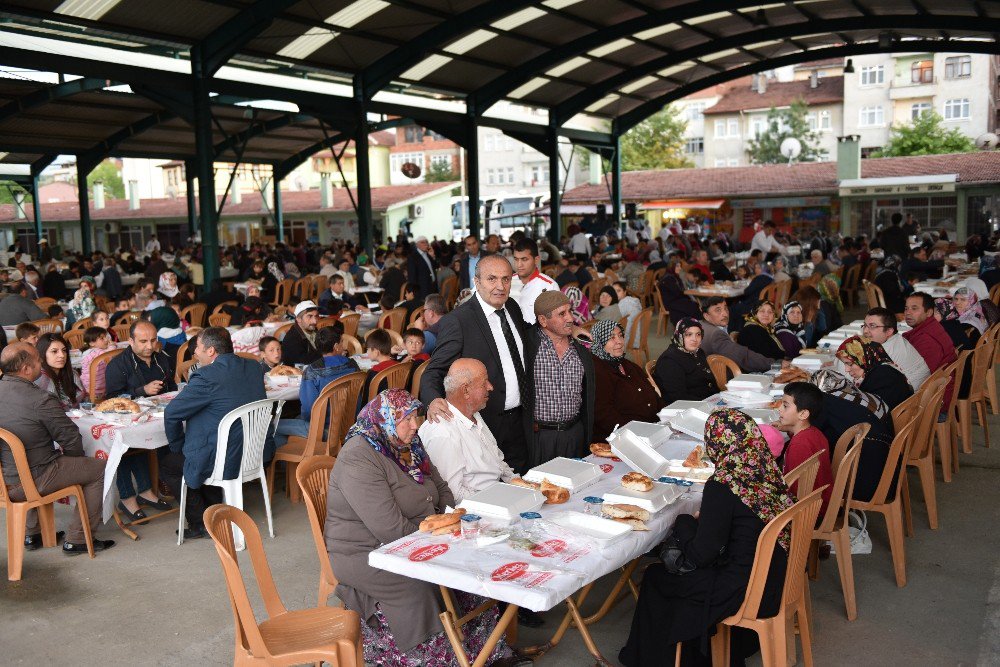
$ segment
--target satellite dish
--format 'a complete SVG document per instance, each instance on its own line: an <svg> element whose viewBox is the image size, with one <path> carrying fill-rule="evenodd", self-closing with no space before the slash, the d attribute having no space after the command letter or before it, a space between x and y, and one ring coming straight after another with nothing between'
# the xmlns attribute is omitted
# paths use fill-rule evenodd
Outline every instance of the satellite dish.
<svg viewBox="0 0 1000 667"><path fill-rule="evenodd" d="M401 165L400 170L405 176L412 179L416 179L420 176L422 171L419 165L413 162L406 162Z"/></svg>
<svg viewBox="0 0 1000 667"><path fill-rule="evenodd" d="M975 140L976 146L982 150L991 150L997 147L999 140L997 134L990 132L979 135Z"/></svg>
<svg viewBox="0 0 1000 667"><path fill-rule="evenodd" d="M802 147L801 143L797 138L789 137L784 139L780 145L780 153L787 158L790 164L794 159L800 155Z"/></svg>

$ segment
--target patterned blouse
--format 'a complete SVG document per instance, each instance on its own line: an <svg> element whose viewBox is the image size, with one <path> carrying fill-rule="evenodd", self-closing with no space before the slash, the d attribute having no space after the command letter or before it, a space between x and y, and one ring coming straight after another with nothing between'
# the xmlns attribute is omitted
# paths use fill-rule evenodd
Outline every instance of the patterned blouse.
<svg viewBox="0 0 1000 667"><path fill-rule="evenodd" d="M539 335L540 344L534 365L535 395L535 404L534 417L536 421L551 422L571 421L578 416L581 408L584 376L584 365L572 343L561 360L558 355L551 338L542 331Z"/></svg>

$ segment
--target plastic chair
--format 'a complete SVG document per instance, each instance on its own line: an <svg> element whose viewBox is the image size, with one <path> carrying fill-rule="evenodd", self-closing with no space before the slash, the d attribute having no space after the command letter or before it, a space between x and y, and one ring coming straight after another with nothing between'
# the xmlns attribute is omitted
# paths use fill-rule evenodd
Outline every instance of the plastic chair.
<svg viewBox="0 0 1000 667"><path fill-rule="evenodd" d="M31 509L37 509L44 547L53 547L57 544L53 503L67 496L75 495L90 559L95 557L87 507L82 485L71 485L42 496L39 492L31 473L23 443L20 439L8 430L0 428L0 440L4 441L10 449L25 497L25 501L14 501L9 497L6 484L2 480L2 470L0 470L0 506L6 509L8 577L9 581L20 581L22 576L27 513Z"/></svg>
<svg viewBox="0 0 1000 667"><path fill-rule="evenodd" d="M339 317L335 316L327 316L318 318L316 326L317 331L324 328L336 325L339 321Z"/></svg>
<svg viewBox="0 0 1000 667"><path fill-rule="evenodd" d="M863 441L871 427L865 422L851 427L844 432L836 444L834 467L834 479L827 511L820 519L813 533L813 542L809 558L809 574L812 579L818 579L818 545L825 541L832 541L836 548L836 557L848 621L857 618L857 609L851 549L851 540L847 518L850 507Z"/></svg>
<svg viewBox="0 0 1000 667"><path fill-rule="evenodd" d="M627 348L631 354L634 362L639 365L643 365L650 357L648 342L649 329L651 325L653 311L651 307L645 307L636 317L630 332Z"/></svg>
<svg viewBox="0 0 1000 667"><path fill-rule="evenodd" d="M47 311L48 308L56 304L56 299L49 297L41 297L34 300L36 306L43 311Z"/></svg>
<svg viewBox="0 0 1000 667"><path fill-rule="evenodd" d="M82 329L72 329L63 333L63 337L67 344L73 349L82 350L84 343L84 335L85 331Z"/></svg>
<svg viewBox="0 0 1000 667"><path fill-rule="evenodd" d="M61 333L63 330L63 320L55 318L48 319L41 319L33 321L33 324L39 327L40 334L51 333Z"/></svg>
<svg viewBox="0 0 1000 667"><path fill-rule="evenodd" d="M853 308L857 300L857 295L860 279L860 274L861 268L860 264L856 264L847 270L843 283L841 287L841 291L845 296L848 303L848 307Z"/></svg>
<svg viewBox="0 0 1000 667"><path fill-rule="evenodd" d="M378 320L378 327L394 332L401 333L405 323L406 309L401 307L386 310Z"/></svg>
<svg viewBox="0 0 1000 667"><path fill-rule="evenodd" d="M403 339L400 333L392 329L381 329L387 332L390 338L392 346L397 346L401 348L403 347ZM364 335L365 340L376 329L372 329Z"/></svg>
<svg viewBox="0 0 1000 667"><path fill-rule="evenodd" d="M395 364L376 374L372 379L369 385L369 390L368 401L372 401L379 392L379 387L383 381L387 381L388 388L408 389L406 381L409 375L412 364L409 360Z"/></svg>
<svg viewBox="0 0 1000 667"><path fill-rule="evenodd" d="M348 356L353 356L362 354L364 350L362 343L353 335L345 333L341 337L341 344L344 348Z"/></svg>
<svg viewBox="0 0 1000 667"><path fill-rule="evenodd" d="M230 324L232 316L228 313L217 313L209 316L208 321L210 327L228 327Z"/></svg>
<svg viewBox="0 0 1000 667"><path fill-rule="evenodd" d="M449 309L453 308L458 294L458 276L450 276L443 281L441 287L440 292L446 303Z"/></svg>
<svg viewBox="0 0 1000 667"><path fill-rule="evenodd" d="M998 393L998 385L996 375L998 365L1000 365L1000 323L991 328L992 333L995 343L994 356L989 369L986 374L987 388L987 397L994 415L1000 414L1000 393Z"/></svg>
<svg viewBox="0 0 1000 667"><path fill-rule="evenodd" d="M308 298L318 303L320 295L329 288L329 276L316 274L314 277Z"/></svg>
<svg viewBox="0 0 1000 667"><path fill-rule="evenodd" d="M355 312L349 313L342 313L339 320L344 327L344 334L349 335L353 337L357 337L357 333L360 321L360 314Z"/></svg>
<svg viewBox="0 0 1000 667"><path fill-rule="evenodd" d="M296 323L290 322L277 328L274 333L274 337L282 341L284 337L292 327Z"/></svg>
<svg viewBox="0 0 1000 667"><path fill-rule="evenodd" d="M773 281L762 289L759 296L759 301L769 301L777 307L777 300L779 289L778 283Z"/></svg>
<svg viewBox="0 0 1000 667"><path fill-rule="evenodd" d="M131 329L132 323L128 323L124 324L119 324L112 326L112 328L118 341L123 342L128 341L131 336Z"/></svg>
<svg viewBox="0 0 1000 667"><path fill-rule="evenodd" d="M950 472L959 472L958 439L962 430L959 425L958 419L957 390L953 390L950 404L945 407L946 421L937 423L936 432L943 468L949 472L944 472L945 482L950 481ZM946 373L951 379L951 388L961 387L973 352L972 350L964 350L958 354L957 360L947 367Z"/></svg>
<svg viewBox="0 0 1000 667"><path fill-rule="evenodd" d="M745 599L738 612L718 623L716 635L712 639L712 662L717 665L729 664L730 627L742 627L756 632L760 639L763 667L786 667L788 647L786 643L787 634L794 618L798 617L802 645L803 663L808 667L812 665L811 631L808 610L808 592L803 572L816 519L820 510L822 489L817 489L767 523L758 540L756 552ZM759 617L760 606L776 542L782 530L790 525L791 534L786 573L779 609L776 615L766 618Z"/></svg>
<svg viewBox="0 0 1000 667"><path fill-rule="evenodd" d="M239 407L226 414L218 424L216 454L212 473L202 484L221 487L227 503L241 509L243 504L243 483L257 479L261 480L270 537L274 536L269 493L263 465L263 452L267 435L279 418L284 401L263 399ZM226 479L224 475L230 431L238 420L242 425L242 452L240 470L236 478ZM182 478L177 545L183 544L187 488L186 480ZM237 550L243 550L243 536L237 533Z"/></svg>
<svg viewBox="0 0 1000 667"><path fill-rule="evenodd" d="M327 662L334 667L364 667L359 614L350 610L326 607L289 611L280 599L263 546L259 530L247 514L238 508L219 504L207 508L204 514L204 523L214 543L223 568L235 625L235 644L234 665L291 665ZM236 553L236 540L239 534L245 535L254 575L267 617L262 623L257 621Z"/></svg>
<svg viewBox="0 0 1000 667"><path fill-rule="evenodd" d="M655 368L657 360L649 360L645 365L645 372L648 380L659 396L660 394L660 390L653 377L653 371Z"/></svg>
<svg viewBox="0 0 1000 667"><path fill-rule="evenodd" d="M425 306L421 305L413 311L406 326L412 327L421 317Z"/></svg>
<svg viewBox="0 0 1000 667"><path fill-rule="evenodd" d="M740 375L742 371L736 362L722 355L716 354L712 354L707 357L708 364L715 378L718 387L720 391L725 390L727 382L732 378Z"/></svg>
<svg viewBox="0 0 1000 667"><path fill-rule="evenodd" d="M907 424L897 431L892 443L880 481L871 500L864 502L855 500L851 503L854 509L881 513L885 517L889 539L896 582L898 587L904 587L906 583L906 568L904 534L904 524L902 500L902 490L907 478L901 469L894 493L890 497L889 492L893 477L900 466L900 462L908 459L913 433L916 427L916 418L912 418Z"/></svg>
<svg viewBox="0 0 1000 667"><path fill-rule="evenodd" d="M999 283L990 288L988 296L990 300L995 304L1000 305L1000 283Z"/></svg>
<svg viewBox="0 0 1000 667"><path fill-rule="evenodd" d="M88 317L75 321L69 330L79 330L82 332L88 328L93 325L93 317ZM68 331L65 333L69 333Z"/></svg>
<svg viewBox="0 0 1000 667"><path fill-rule="evenodd" d="M334 591L338 582L333 572L323 533L326 514L329 477L336 460L335 456L317 455L305 459L297 468L295 475L298 486L304 498L311 531L320 564L320 577L318 589L318 607L327 606L328 598Z"/></svg>
<svg viewBox="0 0 1000 667"><path fill-rule="evenodd" d="M175 383L179 384L181 382L187 382L189 378L191 368L199 361L193 357L191 359L179 362L176 367L175 376Z"/></svg>
<svg viewBox="0 0 1000 667"><path fill-rule="evenodd" d="M312 277L307 275L295 281L292 290L292 294L298 297L300 301L308 299L310 297L313 281Z"/></svg>
<svg viewBox="0 0 1000 667"><path fill-rule="evenodd" d="M820 451L815 453L783 476L786 485L791 489L792 486L797 484L795 495L797 497L803 497L811 493L814 487L820 464L819 459L820 455L829 455L825 451Z"/></svg>
<svg viewBox="0 0 1000 667"><path fill-rule="evenodd" d="M300 501L298 488L291 483L296 467L304 460L316 455L337 455L343 443L346 432L350 424L349 420L366 376L364 372L355 372L336 379L323 388L310 410L309 431L306 437L290 436L286 444L278 449L268 469L268 487L273 494L274 480L277 463L282 461L286 463L286 493L294 504Z"/></svg>
<svg viewBox="0 0 1000 667"><path fill-rule="evenodd" d="M972 376L969 391L967 397L959 397L958 392L961 386L957 378L953 397L959 426L961 430L964 453L972 453L971 429L972 421L972 407L975 406L980 425L983 426L985 447L990 448L988 423L986 419L986 394L987 376L995 354L995 342L989 336L983 335L977 343L972 356ZM961 374L964 369L960 367L957 374Z"/></svg>
<svg viewBox="0 0 1000 667"><path fill-rule="evenodd" d="M101 371L101 365L103 362L105 370L107 364L115 357L123 352L125 348L117 348L101 354L92 359L87 370L89 377L89 398L91 403L96 403L104 397L96 394L96 383L98 375Z"/></svg>
<svg viewBox="0 0 1000 667"><path fill-rule="evenodd" d="M207 310L207 305L202 303L195 303L183 309L180 313L180 317L187 320L190 325L196 327L203 327Z"/></svg>
<svg viewBox="0 0 1000 667"><path fill-rule="evenodd" d="M863 280L862 282L865 292L869 308L879 307L886 308L884 294L881 288L876 285L875 283L868 280Z"/></svg>
<svg viewBox="0 0 1000 667"><path fill-rule="evenodd" d="M949 381L948 377L940 377L933 381L933 384L925 383L920 392L919 413L913 444L906 465L917 469L925 503L927 507L929 528L938 529L938 516L936 498L933 442L938 415L941 409L945 390ZM904 496L907 522L912 532L912 521L908 491Z"/></svg>
<svg viewBox="0 0 1000 667"><path fill-rule="evenodd" d="M273 300L270 305L274 306L281 305L288 305L291 299L293 285L294 287L295 279L287 278L275 284L275 295Z"/></svg>
<svg viewBox="0 0 1000 667"><path fill-rule="evenodd" d="M419 397L420 384L423 374L428 364L426 361L417 366L413 372L410 384L410 393L415 397Z"/></svg>

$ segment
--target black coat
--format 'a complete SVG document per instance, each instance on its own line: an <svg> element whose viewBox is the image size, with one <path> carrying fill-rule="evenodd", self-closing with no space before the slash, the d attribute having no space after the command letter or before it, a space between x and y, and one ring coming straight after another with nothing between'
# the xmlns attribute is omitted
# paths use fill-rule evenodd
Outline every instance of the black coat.
<svg viewBox="0 0 1000 667"><path fill-rule="evenodd" d="M49 271L44 276L42 286L44 293L48 296L57 300L62 300L68 294L65 284L65 280L59 272L55 271Z"/></svg>
<svg viewBox="0 0 1000 667"><path fill-rule="evenodd" d="M879 364L866 374L859 386L861 390L875 395L882 399L888 406L890 411L913 395L913 390L903 373L897 369L887 364Z"/></svg>
<svg viewBox="0 0 1000 667"><path fill-rule="evenodd" d="M708 364L705 352L699 349L695 355L680 350L676 345L670 345L660 356L654 369L653 377L667 406L677 400L702 400L716 393L718 389L715 379Z"/></svg>
<svg viewBox="0 0 1000 667"><path fill-rule="evenodd" d="M903 260L909 256L910 248L909 242L906 233L901 226L892 225L883 231L881 237L881 244L886 256L895 255Z"/></svg>
<svg viewBox="0 0 1000 667"><path fill-rule="evenodd" d="M116 267L106 267L103 271L102 289L111 300L118 300L124 292L124 288L120 274Z"/></svg>
<svg viewBox="0 0 1000 667"><path fill-rule="evenodd" d="M739 334L738 342L751 350L769 358L778 360L786 358L786 353L783 346L773 337L762 326L750 323L747 323Z"/></svg>
<svg viewBox="0 0 1000 667"><path fill-rule="evenodd" d="M765 524L729 488L713 479L705 484L699 519L687 514L678 516L672 529L687 560L698 568L685 574L669 574L661 563L654 563L645 571L628 641L618 657L628 667L673 665L675 644L713 635L717 622L738 610L744 600L754 560L757 542ZM787 563L787 553L776 543L760 609L760 616L774 615L778 609ZM731 654L737 660L755 652L756 646L751 640L749 648L741 646L735 634Z"/></svg>
<svg viewBox="0 0 1000 667"><path fill-rule="evenodd" d="M869 433L862 443L862 447L854 489L853 498L860 501L870 501L877 487L886 464L893 437L892 422L889 416L880 420L866 407L840 397L824 393L823 398L823 406L820 416L814 423L825 435L830 445L830 454L832 458L837 441L849 427L862 423L868 423L870 427Z"/></svg>
<svg viewBox="0 0 1000 667"><path fill-rule="evenodd" d="M905 303L905 299L900 285L899 278L896 273L889 271L884 271L875 275L874 284L882 290L886 305L886 308L895 314L899 314L904 311Z"/></svg>
<svg viewBox="0 0 1000 667"><path fill-rule="evenodd" d="M659 282L658 287L664 306L669 311L670 319L675 325L682 318L689 317L697 319L701 318L701 311L697 302L692 298L684 293L684 288L679 278L674 274L666 273Z"/></svg>
<svg viewBox="0 0 1000 667"><path fill-rule="evenodd" d="M475 288L470 279L469 265L470 261L468 253L464 253L461 258L460 269L458 279L459 289ZM491 253L481 249L479 256L480 260L485 257L491 254Z"/></svg>
<svg viewBox="0 0 1000 667"><path fill-rule="evenodd" d="M282 342L282 362L288 365L301 364L309 364L323 356L317 349L305 336L302 330L296 322L287 332Z"/></svg>
<svg viewBox="0 0 1000 667"><path fill-rule="evenodd" d="M412 248L407 261L407 280L417 286L417 290L416 299L421 300L428 295L438 292L438 288L435 274L430 268L417 248ZM428 255L428 258L436 269L436 263L434 258Z"/></svg>

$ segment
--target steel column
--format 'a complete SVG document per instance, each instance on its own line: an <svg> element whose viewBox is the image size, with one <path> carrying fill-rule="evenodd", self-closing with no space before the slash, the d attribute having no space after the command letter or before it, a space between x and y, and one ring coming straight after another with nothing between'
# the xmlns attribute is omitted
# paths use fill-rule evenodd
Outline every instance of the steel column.
<svg viewBox="0 0 1000 667"><path fill-rule="evenodd" d="M78 197L80 216L83 254L88 255L92 253L92 225L89 207L89 203L88 184L87 179L89 172L86 166L77 158Z"/></svg>
<svg viewBox="0 0 1000 667"><path fill-rule="evenodd" d="M285 242L282 195L280 185L281 182L277 174L273 174L271 179L273 191L273 213L276 225L278 241Z"/></svg>
<svg viewBox="0 0 1000 667"><path fill-rule="evenodd" d="M196 236L198 229L198 219L195 188L196 178L196 164L194 160L187 160L184 164L186 184L186 194L188 225L188 234L192 239Z"/></svg>
<svg viewBox="0 0 1000 667"><path fill-rule="evenodd" d="M620 136L616 133L613 137L613 153L611 159L611 197L613 224L623 233L625 228L622 223L621 173L620 146Z"/></svg>
<svg viewBox="0 0 1000 667"><path fill-rule="evenodd" d="M41 205L39 195L39 176L36 174L32 174L32 203L34 220L36 235L36 244L42 237Z"/></svg>
<svg viewBox="0 0 1000 667"><path fill-rule="evenodd" d="M193 103L199 203L205 290L213 290L215 281L219 278L220 262L216 200L214 184L212 118L209 81L211 76L205 71L200 48L195 46L191 52L193 83Z"/></svg>
<svg viewBox="0 0 1000 667"><path fill-rule="evenodd" d="M550 196L549 208L550 212L550 225L548 231L548 236L551 241L558 246L561 231L560 172L559 137L559 128L554 117L550 120L548 141L549 153L549 174Z"/></svg>
<svg viewBox="0 0 1000 667"><path fill-rule="evenodd" d="M482 223L480 212L479 153L478 144L478 123L471 107L467 120L465 149L466 147L466 170L468 202L467 200L469 235L480 239Z"/></svg>
<svg viewBox="0 0 1000 667"><path fill-rule="evenodd" d="M374 223L372 214L369 151L369 129L367 117L366 100L363 87L355 85L355 101L356 125L354 138L356 159L357 197L357 205L359 240L359 244L369 256L374 256L373 243L373 227Z"/></svg>

